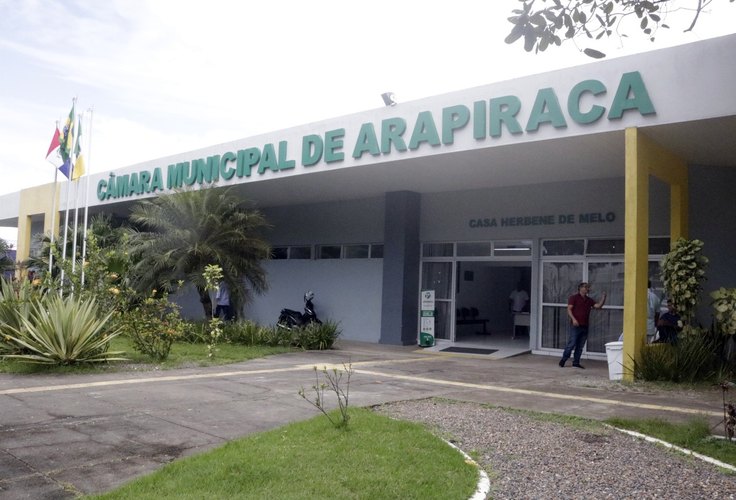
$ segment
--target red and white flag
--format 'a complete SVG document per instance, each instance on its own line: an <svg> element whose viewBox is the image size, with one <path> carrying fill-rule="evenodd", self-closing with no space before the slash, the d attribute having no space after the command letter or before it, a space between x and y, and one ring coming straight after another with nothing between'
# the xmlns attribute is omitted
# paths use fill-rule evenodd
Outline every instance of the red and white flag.
<svg viewBox="0 0 736 500"><path fill-rule="evenodd" d="M61 155L60 146L60 130L56 126L53 137L46 156L47 161L48 161L56 167L60 167L64 162L64 161Z"/></svg>

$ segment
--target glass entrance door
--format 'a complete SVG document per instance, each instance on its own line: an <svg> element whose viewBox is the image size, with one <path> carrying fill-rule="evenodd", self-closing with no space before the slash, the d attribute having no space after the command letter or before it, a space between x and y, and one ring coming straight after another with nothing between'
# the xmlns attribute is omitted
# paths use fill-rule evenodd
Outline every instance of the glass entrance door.
<svg viewBox="0 0 736 500"><path fill-rule="evenodd" d="M435 338L440 339L452 340L452 309L453 296L452 298L454 272L453 271L454 262L424 262L422 265L422 277L421 290L435 290Z"/></svg>

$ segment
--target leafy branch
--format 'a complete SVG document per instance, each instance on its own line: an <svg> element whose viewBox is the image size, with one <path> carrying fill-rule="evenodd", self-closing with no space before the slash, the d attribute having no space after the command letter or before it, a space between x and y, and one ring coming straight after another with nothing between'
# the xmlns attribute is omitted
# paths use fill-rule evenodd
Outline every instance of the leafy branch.
<svg viewBox="0 0 736 500"><path fill-rule="evenodd" d="M321 370L314 366L315 378L315 383L312 387L315 397L311 400L302 386L298 392L301 397L318 409L327 417L331 424L337 428L343 428L347 427L350 417L348 412L350 380L354 371L350 362L346 363L348 364L343 363L343 371L336 368L329 370L325 367ZM340 416L339 420L335 419L329 414L325 405L325 396L324 394L327 389L336 395ZM343 385L343 376L346 376L345 384ZM320 381L320 373L324 379L324 381Z"/></svg>
<svg viewBox="0 0 736 500"><path fill-rule="evenodd" d="M669 27L664 21L669 13L677 9L677 0L549 0L541 0L545 7L533 8L537 0L521 0L523 8L512 10L513 16L508 18L513 27L504 41L509 45L523 38L524 48L527 52L542 52L552 45L559 46L565 41L581 37L598 40L610 36L626 37L626 33L620 33L625 20L634 17L638 23L638 29L653 42L658 28L668 29ZM692 30L697 22L700 15L713 0L680 0L690 5L682 8L693 11L692 22L685 32ZM586 48L582 51L591 58L603 58L606 54L591 48Z"/></svg>

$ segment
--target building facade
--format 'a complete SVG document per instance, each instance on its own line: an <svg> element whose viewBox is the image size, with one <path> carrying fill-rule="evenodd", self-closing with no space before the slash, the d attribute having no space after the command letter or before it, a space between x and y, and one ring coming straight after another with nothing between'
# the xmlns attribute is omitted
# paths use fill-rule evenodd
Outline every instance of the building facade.
<svg viewBox="0 0 736 500"><path fill-rule="evenodd" d="M434 291L433 332L439 342L462 343L519 335L524 346L536 353L559 354L567 335L566 301L582 280L593 283L592 297L605 290L609 296L604 310L594 316L587 348L588 358L604 357L606 343L625 333L625 353L636 358L645 331L647 279L660 289L658 263L678 236L702 239L711 262L706 290L736 285L736 270L732 264L736 239L736 207L731 192L736 183L736 96L734 92L736 36L729 36L479 87L313 123L88 176L90 213L108 212L125 217L132 203L145 197L164 195L184 187L230 186L264 212L273 228L268 236L275 255L266 265L271 290L251 303L242 314L261 323L274 323L282 307L299 308L304 290L315 290L318 315L340 322L344 338L388 344L416 344L421 326L420 291ZM53 186L46 185L1 197L0 224L19 226L19 258L29 254L31 234L51 229ZM522 314L510 314L509 296L518 287L530 296ZM57 192L57 208L66 206L66 189ZM700 320L710 321L704 309Z"/></svg>

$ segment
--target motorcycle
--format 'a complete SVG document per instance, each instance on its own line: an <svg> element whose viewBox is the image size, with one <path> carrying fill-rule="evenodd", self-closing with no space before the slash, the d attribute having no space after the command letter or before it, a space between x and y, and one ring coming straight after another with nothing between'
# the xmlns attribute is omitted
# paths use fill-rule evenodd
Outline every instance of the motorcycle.
<svg viewBox="0 0 736 500"><path fill-rule="evenodd" d="M313 323L319 324L323 323L317 318L313 303L314 293L315 292L309 291L304 294L304 300L305 304L303 314L298 311L285 308L281 310L277 323L277 326L282 328L289 329L303 327Z"/></svg>

